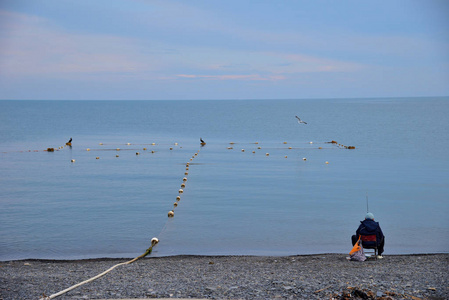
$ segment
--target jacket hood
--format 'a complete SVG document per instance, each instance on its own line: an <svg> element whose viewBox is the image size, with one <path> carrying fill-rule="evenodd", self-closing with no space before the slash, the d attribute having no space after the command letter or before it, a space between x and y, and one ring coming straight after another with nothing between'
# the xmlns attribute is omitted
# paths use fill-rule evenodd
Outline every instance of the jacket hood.
<svg viewBox="0 0 449 300"><path fill-rule="evenodd" d="M363 221L361 221L361 222L366 229L367 231L371 232L375 232L379 226L379 223L374 221L374 220L367 219Z"/></svg>

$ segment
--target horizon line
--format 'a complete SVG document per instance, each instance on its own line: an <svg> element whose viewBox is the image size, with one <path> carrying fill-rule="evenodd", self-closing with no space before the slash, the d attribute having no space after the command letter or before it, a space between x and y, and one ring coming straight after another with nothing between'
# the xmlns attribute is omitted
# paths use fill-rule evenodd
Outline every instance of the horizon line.
<svg viewBox="0 0 449 300"><path fill-rule="evenodd" d="M449 94L445 96L393 96L371 97L337 97L333 98L327 97L320 97L298 98L231 98L227 99L223 98L211 99L149 99L0 99L0 101L262 101L285 100L353 100L358 99L362 100L383 99L390 99L421 98L448 98Z"/></svg>

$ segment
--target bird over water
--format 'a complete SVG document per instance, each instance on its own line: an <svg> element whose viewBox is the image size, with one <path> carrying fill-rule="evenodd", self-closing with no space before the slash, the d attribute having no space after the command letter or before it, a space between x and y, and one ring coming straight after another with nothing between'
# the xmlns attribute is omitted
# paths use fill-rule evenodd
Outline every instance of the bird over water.
<svg viewBox="0 0 449 300"><path fill-rule="evenodd" d="M298 116L295 116L298 121L299 124L303 123L304 124L308 124L306 122L301 120Z"/></svg>

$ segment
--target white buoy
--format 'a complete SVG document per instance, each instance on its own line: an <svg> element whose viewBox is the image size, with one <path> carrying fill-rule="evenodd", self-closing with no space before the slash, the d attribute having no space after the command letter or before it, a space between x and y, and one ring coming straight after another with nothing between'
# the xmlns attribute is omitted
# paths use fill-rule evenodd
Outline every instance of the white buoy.
<svg viewBox="0 0 449 300"><path fill-rule="evenodd" d="M100 159L100 157L96 157L96 159Z"/></svg>
<svg viewBox="0 0 449 300"><path fill-rule="evenodd" d="M245 149L241 149L241 152L245 152Z"/></svg>
<svg viewBox="0 0 449 300"><path fill-rule="evenodd" d="M139 155L141 153L137 152L136 151L136 155Z"/></svg>
<svg viewBox="0 0 449 300"><path fill-rule="evenodd" d="M89 147L88 149L87 147L86 151L90 151Z"/></svg>
<svg viewBox="0 0 449 300"><path fill-rule="evenodd" d="M303 160L306 161L306 158L304 156Z"/></svg>
<svg viewBox="0 0 449 300"><path fill-rule="evenodd" d="M144 151L148 150L146 149L148 148L143 148Z"/></svg>
<svg viewBox="0 0 449 300"><path fill-rule="evenodd" d="M185 177L184 176L183 181L187 181L187 177Z"/></svg>
<svg viewBox="0 0 449 300"><path fill-rule="evenodd" d="M71 162L74 163L75 161L75 159L71 159Z"/></svg>
<svg viewBox="0 0 449 300"><path fill-rule="evenodd" d="M168 212L168 217L174 217L174 211L173 210L171 211Z"/></svg>
<svg viewBox="0 0 449 300"><path fill-rule="evenodd" d="M284 144L287 144L287 142L284 142Z"/></svg>
<svg viewBox="0 0 449 300"><path fill-rule="evenodd" d="M119 157L118 153L116 156L117 157Z"/></svg>
<svg viewBox="0 0 449 300"><path fill-rule="evenodd" d="M178 203L176 201L173 205L175 206L173 207L177 207L178 205Z"/></svg>
<svg viewBox="0 0 449 300"><path fill-rule="evenodd" d="M188 172L185 172L184 175L188 175Z"/></svg>
<svg viewBox="0 0 449 300"><path fill-rule="evenodd" d="M287 156L284 157L287 158Z"/></svg>
<svg viewBox="0 0 449 300"><path fill-rule="evenodd" d="M152 149L151 153L155 153L154 149L153 151Z"/></svg>
<svg viewBox="0 0 449 300"><path fill-rule="evenodd" d="M178 195L176 198L176 201L180 201L181 199L180 195L179 197Z"/></svg>
<svg viewBox="0 0 449 300"><path fill-rule="evenodd" d="M264 154L267 156L269 156L269 153Z"/></svg>
<svg viewBox="0 0 449 300"><path fill-rule="evenodd" d="M153 146L157 144L153 143L150 145L154 145Z"/></svg>
<svg viewBox="0 0 449 300"><path fill-rule="evenodd" d="M99 143L99 145L103 145L103 143Z"/></svg>
<svg viewBox="0 0 449 300"><path fill-rule="evenodd" d="M178 193L179 191L179 194L181 194L183 193L183 189L179 189Z"/></svg>
<svg viewBox="0 0 449 300"><path fill-rule="evenodd" d="M313 144L313 142L311 141L308 143Z"/></svg>
<svg viewBox="0 0 449 300"><path fill-rule="evenodd" d="M158 238L155 237L151 239L151 245L154 246L159 242Z"/></svg>
<svg viewBox="0 0 449 300"><path fill-rule="evenodd" d="M288 149L292 149L292 147L288 147Z"/></svg>
<svg viewBox="0 0 449 300"><path fill-rule="evenodd" d="M324 163L329 164L329 162L327 161Z"/></svg>
<svg viewBox="0 0 449 300"><path fill-rule="evenodd" d="M127 145L131 145L131 143L127 143Z"/></svg>
<svg viewBox="0 0 449 300"><path fill-rule="evenodd" d="M176 142L173 144L176 146L179 144Z"/></svg>
<svg viewBox="0 0 449 300"><path fill-rule="evenodd" d="M185 186L184 182L183 184L182 182L181 187L184 188Z"/></svg>
<svg viewBox="0 0 449 300"><path fill-rule="evenodd" d="M116 151L120 151L120 148L116 148Z"/></svg>

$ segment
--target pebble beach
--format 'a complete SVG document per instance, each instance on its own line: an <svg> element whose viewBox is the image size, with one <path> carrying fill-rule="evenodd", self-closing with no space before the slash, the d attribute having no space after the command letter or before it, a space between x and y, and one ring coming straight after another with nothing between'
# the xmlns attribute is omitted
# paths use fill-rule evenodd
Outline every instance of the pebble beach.
<svg viewBox="0 0 449 300"><path fill-rule="evenodd" d="M449 254L387 255L382 259L359 262L348 261L345 254L320 254L310 255L275 257L267 256L173 256L141 259L131 264L119 266L106 275L55 298L56 299L130 299L163 298L230 299L432 299L449 299L448 273L449 269ZM92 259L68 261L38 260L0 261L0 299L38 299L44 296L49 296L97 275L117 264L128 261L127 259Z"/></svg>

